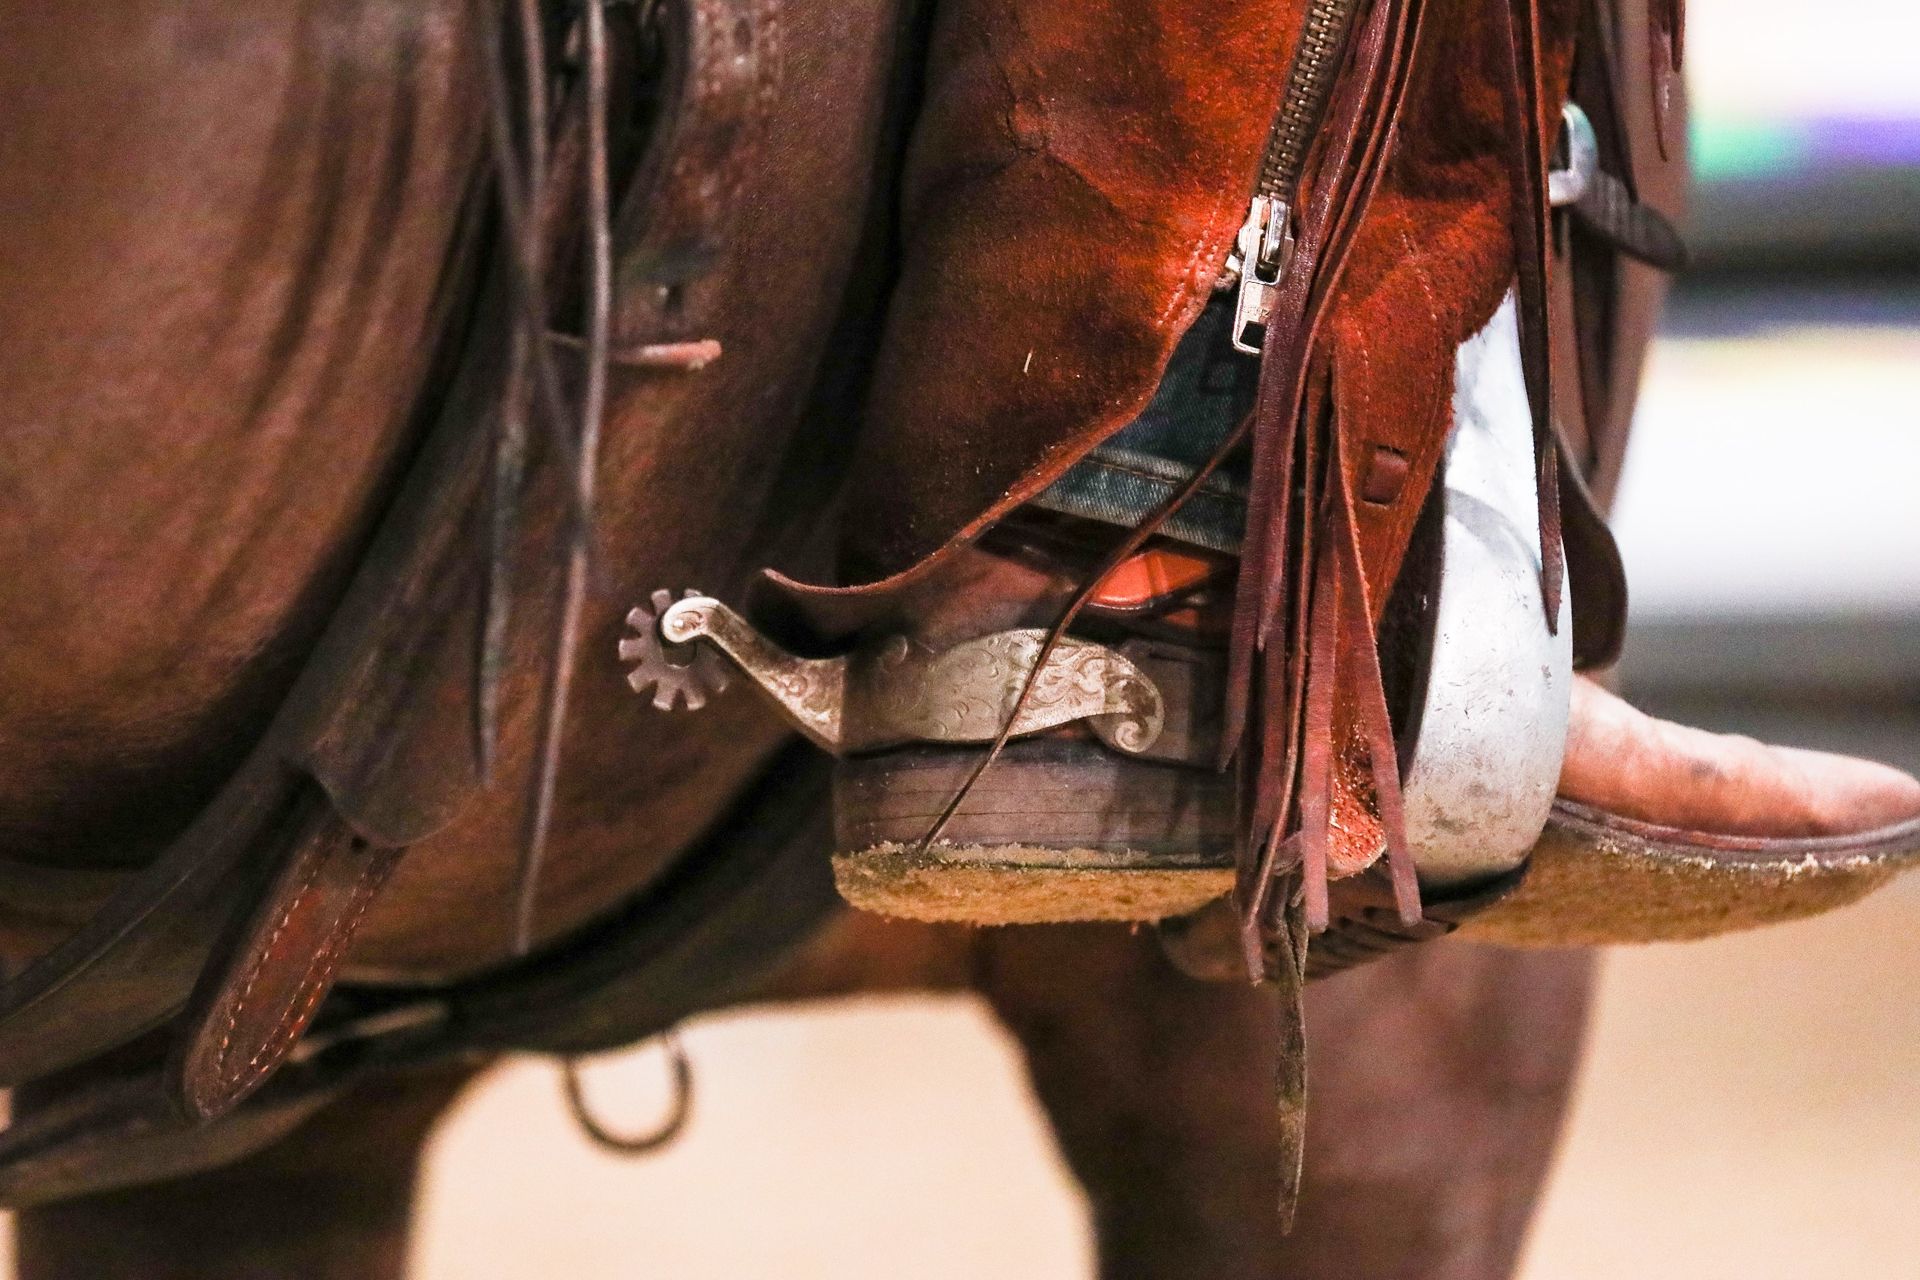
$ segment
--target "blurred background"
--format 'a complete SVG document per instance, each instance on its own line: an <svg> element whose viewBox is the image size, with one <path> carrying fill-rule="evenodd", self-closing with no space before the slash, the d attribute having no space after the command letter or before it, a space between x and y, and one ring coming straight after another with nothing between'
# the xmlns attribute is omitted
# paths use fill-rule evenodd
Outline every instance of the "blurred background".
<svg viewBox="0 0 1920 1280"><path fill-rule="evenodd" d="M1628 693L1654 713L1783 741L1873 755L1920 771L1920 10L1902 0L1823 0L1815 6L1692 0L1688 40L1698 178L1691 237L1698 259L1656 348L1616 522L1634 584L1635 627L1623 678ZM561 1275L572 1277L1089 1276L1092 1258L1084 1209L1041 1125L1008 1040L968 1001L920 999L708 1020L686 1030L699 1096L691 1131L665 1155L629 1164L596 1154L565 1120L554 1070L543 1062L508 1066L470 1093L432 1154L419 1272L430 1280ZM1619 952L1606 957L1589 1062L1523 1273L1529 1279L1828 1280L1920 1276L1915 1247L1920 1211L1920 876L1858 908L1822 920L1717 942ZM665 1061L645 1048L591 1066L590 1087L612 1117L641 1127L667 1100Z"/></svg>

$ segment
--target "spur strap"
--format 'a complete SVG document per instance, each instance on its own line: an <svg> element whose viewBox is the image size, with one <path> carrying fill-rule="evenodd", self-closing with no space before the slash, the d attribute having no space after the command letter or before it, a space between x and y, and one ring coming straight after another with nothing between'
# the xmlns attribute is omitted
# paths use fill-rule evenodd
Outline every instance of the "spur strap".
<svg viewBox="0 0 1920 1280"><path fill-rule="evenodd" d="M1669 273L1684 270L1689 260L1688 248L1677 229L1657 210L1636 200L1624 182L1603 169L1595 173L1582 197L1570 206L1571 215L1584 229L1626 255L1649 266Z"/></svg>

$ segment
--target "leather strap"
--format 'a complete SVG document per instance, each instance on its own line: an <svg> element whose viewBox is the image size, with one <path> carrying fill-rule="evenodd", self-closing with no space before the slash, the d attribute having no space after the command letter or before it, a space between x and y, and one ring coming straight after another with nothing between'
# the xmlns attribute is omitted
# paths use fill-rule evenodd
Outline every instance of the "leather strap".
<svg viewBox="0 0 1920 1280"><path fill-rule="evenodd" d="M238 1160L283 1138L332 1099L348 1083L344 1078L311 1088L275 1089L275 1097L242 1108L216 1124L193 1124L180 1118L151 1075L127 1079L109 1079L66 1090L52 1099L16 1096L13 1121L0 1136L0 1205L15 1209L185 1176Z"/></svg>
<svg viewBox="0 0 1920 1280"><path fill-rule="evenodd" d="M755 984L841 908L826 855L831 846L828 795L832 761L798 742L775 759L727 820L664 881L639 894L621 911L540 954L446 988L337 990L280 1070L223 1114L207 1119L182 1109L179 1070L155 1068L75 1083L49 1082L16 1096L14 1123L0 1133L0 1205L14 1208L175 1177L224 1164L270 1145L354 1084L374 1074L439 1065L511 1049L582 1054L646 1040L697 1012L745 998ZM337 901L347 877L344 869L329 892ZM249 1018L257 1043L268 1020Z"/></svg>
<svg viewBox="0 0 1920 1280"><path fill-rule="evenodd" d="M131 877L75 935L0 991L0 1082L21 1083L76 1065L187 1010L168 1063L132 1081L83 1088L0 1133L0 1196L25 1204L219 1164L276 1138L367 1069L461 1056L485 1026L496 1044L563 1024L576 1036L642 1019L636 1038L659 1031L660 999L635 1001L635 984L661 983L659 964L611 939L671 936L736 919L682 883L645 898L585 955L570 947L448 993L374 997L329 991L359 923L408 845L444 827L478 788L473 692L483 571L477 557L512 326L511 264L494 253L471 320L448 328L462 355L431 432L330 624L268 732L217 800L156 864ZM721 248L744 154L741 122L760 108L759 9L751 0L669 0L655 9L668 69L661 111L620 216L615 242L624 284L615 357L648 363L662 339L693 336L711 309L696 286ZM672 972L671 991L695 1007L727 996L715 983L754 967L744 961L792 941L791 926L702 953L697 972ZM808 849L816 857L815 893L773 877L789 916L811 928L833 895L821 849ZM511 639L488 633L489 649L518 650L542 620L516 610ZM473 1023L446 1013L457 1000L472 1002ZM789 817L768 831L816 835ZM323 1044L302 1046L302 1034L319 1020ZM744 878L764 864L745 858L728 870Z"/></svg>
<svg viewBox="0 0 1920 1280"><path fill-rule="evenodd" d="M1636 200L1624 182L1604 169L1594 174L1585 193L1571 207L1572 216L1587 230L1638 261L1667 272L1683 271L1690 261L1687 248L1677 229L1657 210Z"/></svg>
<svg viewBox="0 0 1920 1280"><path fill-rule="evenodd" d="M1570 330L1556 331L1555 340L1572 339L1566 365L1577 369L1578 411L1562 417L1582 473L1604 501L1617 478L1645 335L1662 284L1635 262L1668 272L1685 268L1686 246L1662 210L1677 210L1684 201L1684 166L1654 137L1662 128L1653 113L1647 66L1630 56L1642 48L1644 29L1663 0L1583 0L1571 94L1589 118L1597 141L1599 174L1585 197L1566 213L1557 237L1555 274L1569 291ZM1684 101L1669 108L1678 114Z"/></svg>
<svg viewBox="0 0 1920 1280"><path fill-rule="evenodd" d="M474 497L482 487L502 352L503 286L496 263L443 414L339 612L272 729L209 811L155 865L133 877L76 936L0 991L0 1065L15 1082L76 1062L167 1020L200 979L183 1045L169 1071L73 1096L0 1135L0 1194L20 1203L201 1167L271 1141L364 1071L441 1060L480 1045L585 1048L627 1041L728 993L699 982L703 970L739 975L742 952L768 959L819 921L832 900L822 858L790 825L760 824L789 838L766 857L786 874L748 881L751 860L725 870L732 897L755 908L732 916L688 886L716 884L714 863L703 860L608 925L539 960L444 993L344 993L320 1006L352 930L404 845L445 823L475 786L468 710L458 698L420 698L420 681L464 680L470 664ZM1328 372L1313 361L1314 336L1337 287L1341 262L1383 167L1418 35L1418 0L1382 0L1370 10L1329 153L1312 186L1310 270L1296 272L1300 368L1275 365L1281 431L1326 423ZM1332 463L1337 480L1310 491L1302 517L1346 519L1354 490L1371 496L1372 450L1322 448L1313 433L1270 440L1268 458L1312 474ZM1377 608L1396 566L1351 561L1323 537L1326 596L1325 652L1341 648L1341 595ZM1304 575L1278 583L1261 579L1249 642L1306 626L1312 594ZM1309 668L1273 657L1296 646L1272 644L1261 659L1289 709L1302 707ZM731 92L755 88L753 76L718 72L689 81L717 92L711 121L726 124ZM656 154L646 170L660 182L712 182L712 174ZM1272 568L1293 526L1286 483L1263 565ZM672 13L723 14L738 6L718 0L684 0ZM1297 723L1291 710L1262 741L1285 749ZM677 116L676 146L699 134L695 117ZM1347 920L1337 884L1327 908L1330 924ZM298 1043L319 1009L321 1044ZM788 890L771 906L759 896L768 885ZM1446 904L1429 904L1418 928L1429 926ZM200 977L222 933L221 962ZM731 48L708 28L715 57ZM662 963L677 983L661 991Z"/></svg>
<svg viewBox="0 0 1920 1280"><path fill-rule="evenodd" d="M238 771L215 800L155 863L125 880L80 929L0 987L0 1083L10 1087L64 1069L132 1039L169 1018L184 1004L223 926L258 881L257 865L285 848L296 814L298 787L263 744Z"/></svg>
<svg viewBox="0 0 1920 1280"><path fill-rule="evenodd" d="M1661 159L1670 159L1677 149L1673 134L1676 114L1675 88L1684 53L1685 0L1649 0L1646 43L1654 136Z"/></svg>
<svg viewBox="0 0 1920 1280"><path fill-rule="evenodd" d="M1509 228L1515 253L1521 361L1532 418L1538 497L1541 596L1550 631L1557 627L1564 573L1557 451L1554 446L1550 273L1549 133L1545 122L1549 113L1558 120L1559 98L1548 94L1544 81L1541 0L1497 0L1491 8L1506 37L1508 79L1503 96L1509 115Z"/></svg>
<svg viewBox="0 0 1920 1280"><path fill-rule="evenodd" d="M1326 360L1320 334L1339 291L1345 260L1383 175L1420 41L1422 3L1382 0L1371 7L1355 36L1288 273L1269 315L1253 422L1253 482L1231 642L1223 755L1243 752L1253 782L1250 827L1243 840L1241 891L1249 960L1278 955L1284 903L1278 891L1302 865L1307 927L1318 931L1327 921L1327 883L1334 870L1329 838L1337 819L1359 814L1356 772L1344 767L1345 747L1383 702L1370 632L1399 564L1365 563L1354 543L1351 466L1370 466L1376 444L1368 441L1365 460L1354 457L1362 442L1347 442L1337 407L1308 393ZM1403 830L1385 832L1408 914L1418 912ZM1348 652L1346 615L1356 609L1366 614L1366 653ZM1392 498L1420 505L1425 492L1397 485ZM1375 747L1374 774L1398 768L1391 758L1379 760ZM1301 485L1301 506L1293 508L1295 484Z"/></svg>
<svg viewBox="0 0 1920 1280"><path fill-rule="evenodd" d="M224 946L225 957L210 964L194 997L171 1069L171 1093L189 1118L202 1121L222 1115L261 1085L283 1063L320 1008L361 919L399 860L402 850L372 845L356 836L335 813L317 806L296 837L294 855L287 859L257 905Z"/></svg>
<svg viewBox="0 0 1920 1280"><path fill-rule="evenodd" d="M1526 877L1526 865L1483 885L1436 900L1429 896L1417 921L1406 922L1397 909L1391 880L1378 867L1333 885L1329 928L1314 937L1306 957L1306 975L1309 981L1326 977L1455 932L1461 925L1514 893Z"/></svg>
<svg viewBox="0 0 1920 1280"><path fill-rule="evenodd" d="M1652 163L1654 124L1644 95L1626 92L1633 80L1620 60L1619 20L1639 15L1633 3L1621 11L1620 0L1583 0L1570 95L1592 122L1599 151L1599 171L1582 200L1562 214L1552 267L1557 413L1561 428L1563 523L1572 591L1574 659L1580 669L1604 668L1617 660L1624 640L1627 600L1625 570L1600 508L1617 472L1630 415L1637 355L1658 286L1624 256L1670 272L1685 267L1686 248L1670 222L1647 199L1654 194L1641 180L1641 164ZM1656 188L1671 187L1670 177L1651 170Z"/></svg>

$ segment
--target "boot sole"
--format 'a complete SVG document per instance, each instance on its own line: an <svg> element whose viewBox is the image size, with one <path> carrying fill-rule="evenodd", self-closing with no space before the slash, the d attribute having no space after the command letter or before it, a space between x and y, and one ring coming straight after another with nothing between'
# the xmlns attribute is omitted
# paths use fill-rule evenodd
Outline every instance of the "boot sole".
<svg viewBox="0 0 1920 1280"><path fill-rule="evenodd" d="M1818 915L1865 898L1920 862L1920 820L1841 837L1777 839L1712 835L1652 825L1561 799L1529 858L1523 878L1512 892L1462 925L1460 936L1517 947L1561 947L1695 940Z"/></svg>
<svg viewBox="0 0 1920 1280"><path fill-rule="evenodd" d="M1001 924L1112 920L1149 921L1190 913L1232 891L1234 792L1229 774L1121 757L1091 743L1041 738L1011 744L959 806L938 840L923 848L920 842L981 759L978 748L908 748L840 762L835 781L837 887L850 903L865 910L919 920ZM1525 865L1494 895L1467 890L1457 915L1445 900L1429 904L1466 938L1518 947L1588 946L1697 939L1818 915L1864 898L1920 862L1920 821L1824 840L1726 837L1650 825L1561 799ZM1399 940L1375 925L1376 907L1354 908L1383 947Z"/></svg>

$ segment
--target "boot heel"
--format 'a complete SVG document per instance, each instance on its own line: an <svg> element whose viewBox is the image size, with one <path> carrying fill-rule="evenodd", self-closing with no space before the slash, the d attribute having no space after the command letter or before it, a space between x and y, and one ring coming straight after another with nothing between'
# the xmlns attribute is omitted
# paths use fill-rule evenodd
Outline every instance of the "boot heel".
<svg viewBox="0 0 1920 1280"><path fill-rule="evenodd" d="M982 747L909 747L841 760L834 781L837 886L847 901L864 910L912 919L997 924L1159 919L1192 911L1232 891L1234 792L1228 774L1123 757L1090 742L1057 737L1012 742L968 794L937 840L922 850L919 844L982 758Z"/></svg>

